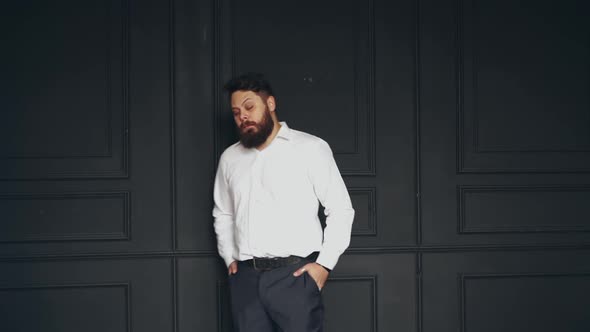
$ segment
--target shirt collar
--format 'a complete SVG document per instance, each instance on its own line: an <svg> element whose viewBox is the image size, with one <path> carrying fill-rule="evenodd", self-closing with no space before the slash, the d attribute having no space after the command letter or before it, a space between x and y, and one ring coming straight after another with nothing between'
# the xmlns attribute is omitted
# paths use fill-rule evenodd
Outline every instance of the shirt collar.
<svg viewBox="0 0 590 332"><path fill-rule="evenodd" d="M290 128L288 126L286 122L279 122L281 126L277 134L277 137L279 137L283 138L287 140L290 140L292 136L292 132Z"/></svg>

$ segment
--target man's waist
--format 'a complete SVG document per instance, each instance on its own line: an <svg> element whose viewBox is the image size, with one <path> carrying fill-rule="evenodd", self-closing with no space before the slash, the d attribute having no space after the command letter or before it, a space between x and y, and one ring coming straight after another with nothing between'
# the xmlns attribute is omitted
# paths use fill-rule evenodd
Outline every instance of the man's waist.
<svg viewBox="0 0 590 332"><path fill-rule="evenodd" d="M254 257L251 259L240 261L240 263L250 266L257 270L262 271L266 271L296 264L302 261L315 261L320 253L319 252L315 252L305 257L292 255L285 257Z"/></svg>

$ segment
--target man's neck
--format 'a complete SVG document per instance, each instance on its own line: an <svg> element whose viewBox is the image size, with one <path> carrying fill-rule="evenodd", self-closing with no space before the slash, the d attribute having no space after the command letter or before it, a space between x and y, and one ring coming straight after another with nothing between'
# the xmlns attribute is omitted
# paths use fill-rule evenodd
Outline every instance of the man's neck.
<svg viewBox="0 0 590 332"><path fill-rule="evenodd" d="M273 121L274 123L273 130L269 136L263 144L255 148L259 151L261 151L268 147L274 139L278 133L281 127L280 123L278 121L274 120Z"/></svg>

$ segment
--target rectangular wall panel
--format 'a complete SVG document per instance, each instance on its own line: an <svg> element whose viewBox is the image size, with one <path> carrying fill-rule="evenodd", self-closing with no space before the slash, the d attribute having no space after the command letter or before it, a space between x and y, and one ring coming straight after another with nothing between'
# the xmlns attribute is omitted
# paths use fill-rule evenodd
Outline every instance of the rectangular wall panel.
<svg viewBox="0 0 590 332"><path fill-rule="evenodd" d="M510 1L469 0L459 0L457 9L458 23L457 31L458 109L458 141L460 147L459 172L590 172L590 101L587 97L590 86L590 46L587 41L590 30L590 25L587 19L589 8L587 3L574 0L560 2L527 0L516 6Z"/></svg>
<svg viewBox="0 0 590 332"><path fill-rule="evenodd" d="M3 221L0 225L0 242L86 241L93 240L129 240L130 219L129 192L86 193L38 194L0 194L0 216Z"/></svg>
<svg viewBox="0 0 590 332"><path fill-rule="evenodd" d="M472 233L565 232L585 232L590 231L590 188L581 186L572 187L564 186L547 187L539 186L459 186L458 193L460 210L459 215L459 233L464 234Z"/></svg>
<svg viewBox="0 0 590 332"><path fill-rule="evenodd" d="M590 326L590 317L587 310L590 306L590 298L584 295L590 293L590 273L555 274L547 273L545 274L500 274L462 275L460 281L462 324L462 331L508 331L582 331Z"/></svg>
<svg viewBox="0 0 590 332"><path fill-rule="evenodd" d="M56 331L65 332L83 331L102 332L106 331L127 332L136 330L150 332L173 331L173 282L171 276L173 271L171 260L166 258L146 258L134 259L113 257L104 259L77 259L46 261L38 260L4 261L0 262L0 325L1 331L36 332Z"/></svg>
<svg viewBox="0 0 590 332"><path fill-rule="evenodd" d="M53 331L73 332L77 331L100 332L108 331L119 332L130 332L129 284L96 284L94 285L52 285L32 287L0 289L0 319L3 328L14 332Z"/></svg>
<svg viewBox="0 0 590 332"><path fill-rule="evenodd" d="M10 3L2 9L5 15L0 24L4 50L0 56L0 106L3 110L0 125L0 179L56 179L90 177L125 177L128 173L128 138L127 134L129 69L128 64L128 17L126 0L95 1L82 3L74 1L43 2L30 0Z"/></svg>
<svg viewBox="0 0 590 332"><path fill-rule="evenodd" d="M548 332L558 330L577 332L589 331L590 327L590 317L587 309L590 303L586 295L590 290L590 250L537 250L527 252L504 251L484 252L422 253L421 287L422 299L422 324L424 332L523 331L531 331Z"/></svg>
<svg viewBox="0 0 590 332"><path fill-rule="evenodd" d="M376 188L349 188L349 194L355 211L355 215L352 228L352 236L377 236L376 213Z"/></svg>
<svg viewBox="0 0 590 332"><path fill-rule="evenodd" d="M376 332L378 324L377 315L377 276L367 275L366 276L344 277L334 277L329 280L331 292L326 292L324 297L326 305L326 310L325 329L328 331L359 331ZM340 301L339 294L348 294L349 297L355 299L354 309L351 315L344 315L334 309Z"/></svg>

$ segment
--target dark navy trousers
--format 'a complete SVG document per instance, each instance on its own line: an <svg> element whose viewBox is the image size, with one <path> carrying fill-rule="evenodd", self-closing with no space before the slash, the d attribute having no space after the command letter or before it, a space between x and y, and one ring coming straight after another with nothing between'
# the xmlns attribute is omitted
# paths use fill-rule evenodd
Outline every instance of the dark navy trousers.
<svg viewBox="0 0 590 332"><path fill-rule="evenodd" d="M298 277L292 276L295 271L311 261L304 259L299 263L267 271L259 271L244 262L238 262L238 273L229 276L230 295L234 330L240 332L318 332L323 331L324 308L320 291L315 282L307 272Z"/></svg>

